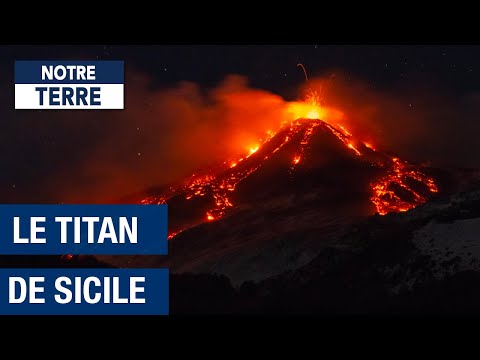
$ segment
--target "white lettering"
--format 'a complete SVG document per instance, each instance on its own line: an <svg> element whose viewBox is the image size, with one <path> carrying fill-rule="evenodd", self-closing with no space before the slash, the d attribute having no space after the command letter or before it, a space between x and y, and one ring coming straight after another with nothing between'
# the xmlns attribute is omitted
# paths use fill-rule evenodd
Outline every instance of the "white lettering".
<svg viewBox="0 0 480 360"><path fill-rule="evenodd" d="M31 227L30 242L33 244L45 244L46 242L46 238L37 238L37 234L40 233L44 233L45 231L45 227L37 226L38 221L39 222L45 222L45 217L31 217Z"/></svg>
<svg viewBox="0 0 480 360"><path fill-rule="evenodd" d="M53 80L53 66L49 65L51 66L42 66L42 80L48 79L49 80Z"/></svg>
<svg viewBox="0 0 480 360"><path fill-rule="evenodd" d="M61 295L55 294L54 298L57 303L62 304L66 304L72 301L72 292L61 284L64 283L67 285L71 285L72 284L71 280L67 277L66 276L62 276L58 278L57 278L55 282L55 288L60 292L64 294L65 296L63 299Z"/></svg>
<svg viewBox="0 0 480 360"><path fill-rule="evenodd" d="M29 239L27 238L21 238L20 235L20 221L19 217L14 217L14 222L13 227L14 237L13 242L19 244L27 244L29 243Z"/></svg>
<svg viewBox="0 0 480 360"><path fill-rule="evenodd" d="M61 232L60 230L61 236L61 241L59 241L63 244L66 244L67 242L67 223L72 222L72 217L55 217L55 221L58 222L60 222Z"/></svg>
<svg viewBox="0 0 480 360"><path fill-rule="evenodd" d="M23 278L19 277L10 277L9 280L9 303L20 303L24 302L27 296L27 286L26 282ZM18 297L14 296L16 295L16 286L17 282L20 286L20 293Z"/></svg>
<svg viewBox="0 0 480 360"><path fill-rule="evenodd" d="M125 243L125 233L127 233L130 243L137 243L137 217L132 217L131 222L132 220L132 224L131 228L130 225L126 217L120 217L119 222L119 233L120 231L119 238L120 236L119 242L121 243Z"/></svg>

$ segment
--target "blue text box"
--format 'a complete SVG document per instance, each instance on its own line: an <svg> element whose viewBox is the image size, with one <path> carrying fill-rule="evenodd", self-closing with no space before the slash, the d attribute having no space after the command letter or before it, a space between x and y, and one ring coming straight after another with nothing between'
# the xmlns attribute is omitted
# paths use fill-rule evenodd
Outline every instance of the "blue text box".
<svg viewBox="0 0 480 360"><path fill-rule="evenodd" d="M0 315L167 315L169 311L169 273L167 269L0 269ZM61 280L66 278L71 280L71 286ZM80 284L80 291L76 291L76 283ZM44 303L32 303L34 299L38 302L43 299ZM36 286L36 291L33 295L33 291L32 283ZM129 303L118 303L122 300ZM88 303L84 294L88 295ZM68 296L70 290L71 300ZM25 286L20 283L24 281Z"/></svg>
<svg viewBox="0 0 480 360"><path fill-rule="evenodd" d="M124 84L124 61L58 61L46 60L44 61L15 61L15 83L18 84L100 84ZM68 65L91 66L95 66L95 80L78 80L74 77L71 81L68 76L62 80L52 79L54 80L42 79L42 66L58 66L56 65L70 66Z"/></svg>
<svg viewBox="0 0 480 360"><path fill-rule="evenodd" d="M36 205L0 204L0 255L29 255L36 254L53 255L74 254L151 255L164 255L168 253L167 226L167 205ZM38 232L34 237L45 239L45 243L31 243L32 238L33 221L35 217L45 217L45 222L40 221L36 223L36 227L43 227L44 231ZM73 220L65 225L65 243L61 243L61 233L62 225L60 221L54 221L58 217L69 217ZM136 243L132 243L133 238L125 229L125 223L133 233L134 228L133 218L136 218ZM98 243L100 233L104 235L106 230L116 237L116 244L113 237L103 237L103 243ZM92 225L88 224L88 217L98 218L98 222L91 221ZM21 239L30 243L14 243L14 239ZM93 236L89 236L89 227L91 227ZM89 238L93 239L93 243L88 243ZM108 224L107 218L111 219L112 223ZM124 243L120 243L122 233ZM74 243L76 237L80 243Z"/></svg>

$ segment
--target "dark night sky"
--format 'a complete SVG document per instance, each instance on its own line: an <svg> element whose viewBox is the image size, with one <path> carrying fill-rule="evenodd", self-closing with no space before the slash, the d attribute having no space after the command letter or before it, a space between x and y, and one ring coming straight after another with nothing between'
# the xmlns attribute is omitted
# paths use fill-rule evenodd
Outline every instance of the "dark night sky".
<svg viewBox="0 0 480 360"><path fill-rule="evenodd" d="M59 201L51 189L56 187L56 182L64 182L81 160L85 150L101 142L106 130L101 123L102 114L93 116L89 112L75 113L69 125L65 119L72 116L67 112L14 111L13 63L17 59L86 59L125 60L127 72L126 97L128 106L128 80L136 73L149 78L151 88L171 88L181 81L193 81L203 89L214 87L228 74L239 74L248 77L251 86L281 95L288 100L296 97L298 87L304 80L303 72L295 65L300 62L306 65L310 77L330 75L333 71L342 71L347 81L352 77L360 79L369 90L400 99L396 106L412 107L418 99L415 89L426 86L423 95L429 96L434 92L434 102L423 101L432 108L427 118L449 117L438 121L460 124L458 132L453 133L451 127L440 126L439 137L422 156L432 157L440 165L442 144L446 142L445 134L452 132L452 144L461 144L465 148L458 152L458 161L445 161L450 166L480 166L480 154L470 146L477 142L472 132L476 130L480 108L480 46L360 46L289 45L285 46L236 45L228 46L133 46L0 46L0 106L1 112L0 165L3 170L0 180L0 194L4 202L16 201L20 202ZM116 112L108 112L106 123L115 124ZM442 103L435 114L435 101ZM138 124L130 124L134 132ZM132 154L141 151L132 147ZM451 114L459 114L454 120ZM467 156L472 161L464 161Z"/></svg>
<svg viewBox="0 0 480 360"><path fill-rule="evenodd" d="M388 88L402 80L420 74L427 74L442 81L445 85L459 92L480 90L480 46L453 46L371 45L336 46L332 45L271 45L235 45L229 46L221 45L163 46L159 45L121 46L37 46L2 46L0 60L4 71L2 77L9 79L14 75L9 68L15 59L69 59L73 58L122 59L131 67L143 70L155 76L159 84L169 85L184 79L207 85L214 84L230 73L247 75L254 86L263 88L276 92L281 92L302 80L302 75L295 66L299 62L306 64L312 76L333 68L340 68L369 80L375 86Z"/></svg>

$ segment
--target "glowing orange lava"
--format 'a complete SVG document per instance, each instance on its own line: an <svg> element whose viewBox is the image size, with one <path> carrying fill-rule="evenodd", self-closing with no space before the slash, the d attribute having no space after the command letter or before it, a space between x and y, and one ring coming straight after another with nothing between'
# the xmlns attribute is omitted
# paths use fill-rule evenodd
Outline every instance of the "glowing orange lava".
<svg viewBox="0 0 480 360"><path fill-rule="evenodd" d="M433 179L418 169L404 161L400 160L399 158L393 157L391 161L393 165L387 175L372 184L373 193L371 200L376 207L377 211L380 215L384 215L390 212L402 212L407 211L425 202L427 198L414 189L411 183L415 181L422 184L427 187L430 193L438 193L438 188ZM408 195L409 202L398 195L398 189Z"/></svg>
<svg viewBox="0 0 480 360"><path fill-rule="evenodd" d="M361 156L362 155L358 149L351 143L348 143L348 148L354 151L357 156Z"/></svg>
<svg viewBox="0 0 480 360"><path fill-rule="evenodd" d="M375 147L371 144L367 142L362 143L368 148L374 151L376 151Z"/></svg>
<svg viewBox="0 0 480 360"><path fill-rule="evenodd" d="M259 147L257 144L256 146L252 147L250 147L249 151L249 155L251 155L258 151Z"/></svg>
<svg viewBox="0 0 480 360"><path fill-rule="evenodd" d="M438 189L433 179L424 173L422 169L399 159L380 152L369 142L357 141L345 126L338 123L342 118L343 114L339 111L321 106L317 93L313 93L308 96L306 101L289 103L285 110L289 120L282 123L278 131L268 130L264 139L260 139L256 144L244 147L247 151L236 159L231 159L224 163L225 167L220 175L210 173L201 175L194 174L181 186L177 188L171 188L161 196L144 198L140 203L147 204L163 204L173 197L180 195L189 200L207 195L214 197L212 207L206 211L204 221L211 222L222 218L234 205L230 199L230 193L235 191L237 185L261 167L265 162L257 159L267 160L298 135L303 135L292 160L291 165L291 172L303 162L306 150L310 145L312 137L317 127L322 125L327 128L355 155L374 166L386 169L386 175L371 184L372 195L370 199L375 206L378 213L383 215L389 212L397 212L406 211L423 203L427 200L426 195L414 189L415 183L419 183L431 193L437 193ZM269 144L268 151L263 149L266 144L280 133L286 136L276 141L274 149ZM385 160L367 160L368 155L373 153ZM183 230L169 234L169 239L174 237Z"/></svg>
<svg viewBox="0 0 480 360"><path fill-rule="evenodd" d="M182 232L181 230L179 231L169 233L167 239L169 240L173 238L181 232Z"/></svg>
<svg viewBox="0 0 480 360"><path fill-rule="evenodd" d="M308 95L306 101L294 102L289 103L287 107L287 111L291 116L292 121L302 118L315 120L316 119L322 119L326 117L327 113L327 109L320 106L320 102L317 93L312 93Z"/></svg>

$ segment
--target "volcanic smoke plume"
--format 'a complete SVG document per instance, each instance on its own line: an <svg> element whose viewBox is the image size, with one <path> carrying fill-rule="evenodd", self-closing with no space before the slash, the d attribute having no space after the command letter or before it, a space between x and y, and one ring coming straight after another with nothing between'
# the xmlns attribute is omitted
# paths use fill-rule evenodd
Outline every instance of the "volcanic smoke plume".
<svg viewBox="0 0 480 360"><path fill-rule="evenodd" d="M251 192L269 192L287 178L286 191L305 177L310 182L319 184L324 179L331 178L342 165L342 161L332 162L326 170L323 166L330 154L341 153L365 170L360 178L346 170L332 184L348 180L342 191L356 189L367 200L361 213L367 214L405 211L424 202L438 190L427 169L415 164L419 160L434 160L419 151L413 157L411 151L423 144L430 149L431 140L419 136L418 130L429 126L413 115L408 118L408 130L398 118L407 119L407 114L399 109L406 101L386 95L378 95L361 83L334 78L309 80L299 92L298 101L286 101L281 96L248 87L245 77L229 76L217 87L203 90L193 83L182 83L171 89L150 90L148 81L142 76L130 75L126 111L94 114L90 127L83 125L83 138L88 139L88 144L76 147L76 160L58 172L54 182L49 181L47 185L60 201L74 203L103 203L116 202L169 203L171 214L179 213L178 225L173 215L169 222L174 232L201 222L217 220L239 205L248 200ZM244 189L257 178L266 179L270 182L266 188ZM73 135L79 133L74 127L82 121L63 122ZM407 146L404 139L417 142L415 146ZM319 133L326 137L321 148ZM326 143L336 143L334 152ZM280 172L272 171L276 166L285 169ZM78 156L78 148L82 148L82 157ZM268 170L271 176L263 175Z"/></svg>
<svg viewBox="0 0 480 360"><path fill-rule="evenodd" d="M375 90L364 81L356 81L339 76L309 80L301 90L291 89L290 98L300 101L287 101L280 96L267 91L249 87L245 78L231 75L215 87L208 88L185 82L169 88L159 89L154 87L146 76L127 71L125 110L102 112L51 112L16 112L6 109L6 118L15 117L16 121L7 121L2 135L2 168L8 169L0 180L4 202L20 202L106 203L115 202L125 194L139 194L154 186L164 189L172 185L176 188L192 175L206 172L213 166L245 157L272 134L277 134L282 127L300 118L321 119L342 133L340 125L347 129L359 143L367 143L378 149L398 154L399 158L415 163L428 161L427 166L452 167L478 166L480 160L479 153L474 151L480 122L476 121L480 113L478 95L470 94L455 97L441 90L416 86L401 89ZM319 105L310 115L308 95L317 92ZM0 94L0 103L8 103L7 92ZM22 141L18 141L18 134L22 135Z"/></svg>
<svg viewBox="0 0 480 360"><path fill-rule="evenodd" d="M147 80L141 76L133 77L127 80L129 89L126 96L126 111L98 114L90 131L96 132L97 144L81 147L83 156L76 167L68 166L68 172L62 170L56 178L65 184L61 189L60 199L65 202L80 203L102 203L116 201L124 195L143 191L148 187L180 182L198 168L209 167L253 148L268 129L275 129L290 117L285 111L286 103L281 97L262 90L248 88L245 78L237 76L229 76L218 86L207 91L192 83L181 83L173 88L151 91ZM58 194L59 190L57 185L52 191Z"/></svg>

